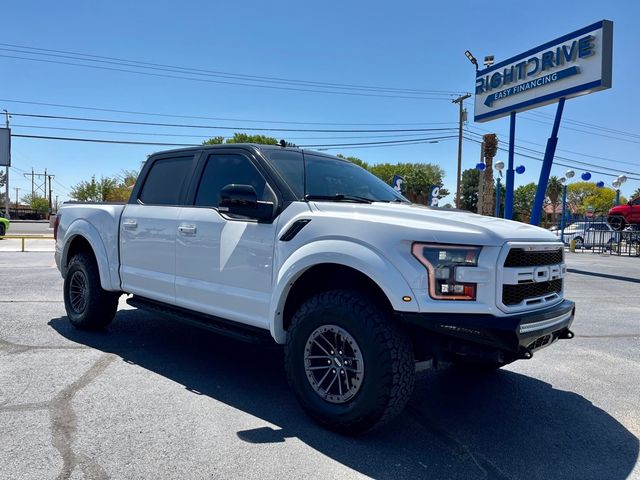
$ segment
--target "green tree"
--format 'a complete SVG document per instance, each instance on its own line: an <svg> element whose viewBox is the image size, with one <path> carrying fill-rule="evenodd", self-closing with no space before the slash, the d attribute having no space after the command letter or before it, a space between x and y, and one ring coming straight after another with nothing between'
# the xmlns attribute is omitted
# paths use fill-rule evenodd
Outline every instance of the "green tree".
<svg viewBox="0 0 640 480"><path fill-rule="evenodd" d="M93 202L99 202L110 201L118 186L116 178L102 177L97 181L94 175L90 181L83 181L71 187L71 198L78 201Z"/></svg>
<svg viewBox="0 0 640 480"><path fill-rule="evenodd" d="M537 186L534 182L524 185L522 185L515 189L514 193L513 218L525 223L529 221L533 207Z"/></svg>
<svg viewBox="0 0 640 480"><path fill-rule="evenodd" d="M273 137L269 137L264 135L259 135L236 132L232 138L225 139L225 137L221 136L213 137L203 142L203 145L213 145L227 143L227 144L240 143L251 143L267 145L279 145L280 141ZM289 142L285 142L287 147L295 147L296 145Z"/></svg>
<svg viewBox="0 0 640 480"><path fill-rule="evenodd" d="M461 181L461 189L460 208L464 210L468 210L473 212L477 212L478 206L478 200L479 184L480 172L474 168L472 169L467 169L462 172Z"/></svg>
<svg viewBox="0 0 640 480"><path fill-rule="evenodd" d="M22 198L22 203L28 204L31 209L40 214L46 214L49 209L49 203L47 198L36 195L28 194Z"/></svg>
<svg viewBox="0 0 640 480"><path fill-rule="evenodd" d="M356 157L351 156L347 157L341 154L337 154L337 157L347 160L365 169L370 170L370 167L368 163Z"/></svg>
<svg viewBox="0 0 640 480"><path fill-rule="evenodd" d="M632 195L632 198L636 198L640 197L640 187L636 189Z"/></svg>
<svg viewBox="0 0 640 480"><path fill-rule="evenodd" d="M578 213L585 214L589 206L593 209L594 216L605 215L612 206L615 205L615 191L609 188L598 188L596 184L591 182L576 182L567 186L567 203ZM621 196L620 203L625 203L626 199Z"/></svg>
<svg viewBox="0 0 640 480"><path fill-rule="evenodd" d="M402 176L405 180L403 184L403 191L409 199L418 203L426 203L431 187L436 186L440 187L440 191L439 198L443 198L450 193L443 186L444 170L440 167L429 163L381 163L369 167L369 171L391 186L394 174Z"/></svg>

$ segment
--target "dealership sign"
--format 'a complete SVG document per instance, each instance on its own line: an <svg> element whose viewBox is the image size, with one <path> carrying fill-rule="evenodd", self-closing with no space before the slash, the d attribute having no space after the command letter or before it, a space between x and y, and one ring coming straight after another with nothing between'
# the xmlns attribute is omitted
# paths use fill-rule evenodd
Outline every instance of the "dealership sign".
<svg viewBox="0 0 640 480"><path fill-rule="evenodd" d="M10 149L11 141L11 133L9 128L0 128L0 166L11 166L11 147Z"/></svg>
<svg viewBox="0 0 640 480"><path fill-rule="evenodd" d="M612 39L613 25L611 21L603 20L477 72L476 77L475 113L474 120L478 123L502 117L514 112L519 112L556 102L560 98L571 98L611 87L612 63Z"/></svg>

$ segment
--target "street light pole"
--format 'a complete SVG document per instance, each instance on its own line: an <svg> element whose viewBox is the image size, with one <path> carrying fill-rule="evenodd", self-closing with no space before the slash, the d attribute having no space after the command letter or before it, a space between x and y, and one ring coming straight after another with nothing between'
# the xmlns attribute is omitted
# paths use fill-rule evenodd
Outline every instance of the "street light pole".
<svg viewBox="0 0 640 480"><path fill-rule="evenodd" d="M467 95L460 96L456 99L452 100L452 103L459 103L459 129L458 150L457 173L456 201L456 208L460 208L460 195L461 181L462 147L462 138L463 116L463 104L464 100L470 98L472 94L465 94Z"/></svg>

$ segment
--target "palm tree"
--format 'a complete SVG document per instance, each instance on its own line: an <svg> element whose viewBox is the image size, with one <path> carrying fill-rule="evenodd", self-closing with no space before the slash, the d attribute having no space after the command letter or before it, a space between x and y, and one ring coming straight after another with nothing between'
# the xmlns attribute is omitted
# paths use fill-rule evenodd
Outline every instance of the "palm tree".
<svg viewBox="0 0 640 480"><path fill-rule="evenodd" d="M632 195L633 200L634 199L640 197L640 187L639 188L638 187Z"/></svg>
<svg viewBox="0 0 640 480"><path fill-rule="evenodd" d="M558 205L560 201L560 195L564 186L556 176L551 176L548 181L547 186L546 194L552 207L552 222L556 221L557 214L556 213Z"/></svg>
<svg viewBox="0 0 640 480"><path fill-rule="evenodd" d="M484 152L486 168L482 173L483 189L483 193L484 201L482 206L483 210L481 214L490 216L494 215L495 209L495 188L493 174L493 159L497 153L498 141L496 134L486 134L483 136L484 148Z"/></svg>

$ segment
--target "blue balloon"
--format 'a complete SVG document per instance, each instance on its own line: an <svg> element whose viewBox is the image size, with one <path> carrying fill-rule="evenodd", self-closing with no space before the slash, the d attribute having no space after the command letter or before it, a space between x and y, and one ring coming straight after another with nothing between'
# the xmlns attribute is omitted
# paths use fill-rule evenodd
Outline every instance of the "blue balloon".
<svg viewBox="0 0 640 480"><path fill-rule="evenodd" d="M581 176L582 180L587 181L591 179L591 175L590 172L583 172Z"/></svg>
<svg viewBox="0 0 640 480"><path fill-rule="evenodd" d="M476 164L476 169L480 171L484 171L486 168L486 164L481 162Z"/></svg>
<svg viewBox="0 0 640 480"><path fill-rule="evenodd" d="M603 188L605 185L606 184L602 181L600 181L596 183L597 187L599 188Z"/></svg>
<svg viewBox="0 0 640 480"><path fill-rule="evenodd" d="M526 169L524 165L519 165L521 166L516 167L515 171L519 174L523 174L524 173Z"/></svg>

